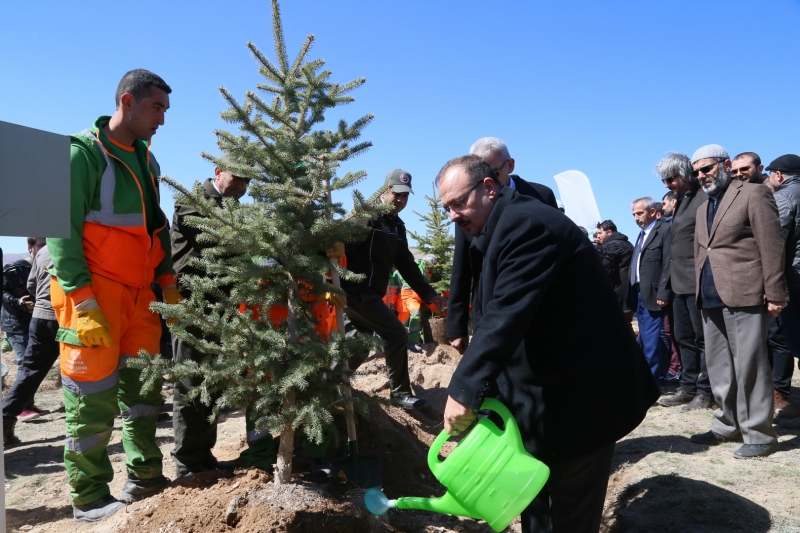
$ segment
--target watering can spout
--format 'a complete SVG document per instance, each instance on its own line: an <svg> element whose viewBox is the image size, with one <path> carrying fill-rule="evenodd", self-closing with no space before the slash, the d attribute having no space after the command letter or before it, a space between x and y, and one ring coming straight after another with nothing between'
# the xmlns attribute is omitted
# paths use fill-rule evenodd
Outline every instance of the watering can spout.
<svg viewBox="0 0 800 533"><path fill-rule="evenodd" d="M396 500L395 507L398 509L410 509L425 510L443 514L447 514L471 518L482 518L466 508L456 499L448 493L438 498L403 497Z"/></svg>

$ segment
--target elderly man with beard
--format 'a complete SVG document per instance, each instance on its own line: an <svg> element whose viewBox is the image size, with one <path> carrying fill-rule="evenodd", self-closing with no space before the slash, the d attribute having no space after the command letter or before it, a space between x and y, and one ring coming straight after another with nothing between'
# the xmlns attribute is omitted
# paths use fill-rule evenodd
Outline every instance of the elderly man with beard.
<svg viewBox="0 0 800 533"><path fill-rule="evenodd" d="M695 231L695 263L698 306L701 310L706 344L706 358L712 390L720 409L715 413L709 432L691 436L690 440L696 444L713 445L728 441L745 441L733 454L738 458L763 457L775 452L779 445L772 423L773 405L773 380L766 349L770 314L775 317L787 304L789 295L784 274L784 247L776 202L766 187L731 179L731 158L722 146L711 144L698 149L692 157L693 169L709 199L697 211ZM742 283L742 271L747 271L747 281Z"/></svg>
<svg viewBox="0 0 800 533"><path fill-rule="evenodd" d="M450 381L443 428L452 436L468 429L485 397L495 389L518 423L524 447L552 470L546 486L522 514L523 533L542 532L596 533L599 528L615 442L637 426L659 394L656 383L626 321L602 264L590 241L565 215L539 201L500 184L492 167L480 157L471 155L454 158L443 167L437 178L442 205L470 240L469 257L473 270L472 295L474 335ZM624 386L606 387L613 382ZM602 397L603 401L585 401Z"/></svg>

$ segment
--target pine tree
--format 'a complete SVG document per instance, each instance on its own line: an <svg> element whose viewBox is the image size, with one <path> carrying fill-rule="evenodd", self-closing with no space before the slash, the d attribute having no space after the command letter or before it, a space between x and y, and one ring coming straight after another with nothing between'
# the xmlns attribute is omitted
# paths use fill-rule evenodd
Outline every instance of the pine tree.
<svg viewBox="0 0 800 533"><path fill-rule="evenodd" d="M432 254L436 256L438 264L432 266L433 273L431 285L437 292L442 293L449 290L454 246L454 237L449 230L451 222L448 215L444 211L434 183L433 187L432 196L423 196L428 202L430 210L428 214L424 215L414 211L425 223L427 230L423 236L408 230L409 235L417 241L417 248L424 254Z"/></svg>
<svg viewBox="0 0 800 533"><path fill-rule="evenodd" d="M306 436L321 443L324 428L332 425L331 407L348 401L343 392L343 375L339 363L375 341L359 336L347 340L334 332L329 342L320 338L311 306L327 291L337 291L322 279L332 267L322 252L336 243L365 238L366 227L353 223L358 218L371 219L391 209L377 201L383 189L366 198L355 189L352 193L354 208L348 215L339 203L331 203L331 193L351 187L367 175L362 171L335 176L340 164L370 148L371 142L358 142L361 132L374 119L370 113L349 124L340 119L333 129L319 130L327 111L354 100L349 94L365 82L363 78L340 84L330 81L331 73L321 59L307 60L315 36L309 34L292 63L288 60L277 0L272 0L275 61L270 60L251 42L246 43L266 81L239 101L224 87L219 89L229 108L220 114L225 121L238 127L238 132L215 131L222 158L203 152L202 157L220 168L250 179L249 194L254 202L241 203L225 198L223 209L204 199L199 182L190 190L167 176L160 178L176 191L176 203L196 207L203 217L189 217L186 223L202 230L199 240L211 245L194 264L206 272L206 276L184 276L182 281L191 291L191 297L180 305L152 304L154 309L170 319L172 334L209 355L202 363L184 362L173 364L143 353L133 364L145 370L146 386L167 371L176 380L188 377L203 377L203 384L191 390L186 401L199 397L206 404L214 403L215 416L222 408L251 406L256 416L256 428L282 435L274 481L282 483L290 481L294 431L303 425ZM288 320L275 327L269 317L270 305L288 305ZM334 267L343 279L359 279L338 265Z"/></svg>

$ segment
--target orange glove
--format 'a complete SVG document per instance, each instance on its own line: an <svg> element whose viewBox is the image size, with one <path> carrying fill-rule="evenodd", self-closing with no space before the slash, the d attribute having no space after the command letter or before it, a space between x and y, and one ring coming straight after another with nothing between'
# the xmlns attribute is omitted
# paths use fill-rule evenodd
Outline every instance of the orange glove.
<svg viewBox="0 0 800 533"><path fill-rule="evenodd" d="M107 347L111 347L112 343L109 324L94 298L90 298L79 303L75 307L77 320L76 327L76 332L80 341L87 346L98 346L102 344Z"/></svg>
<svg viewBox="0 0 800 533"><path fill-rule="evenodd" d="M336 242L334 246L326 250L326 257L330 259L331 258L338 260L342 258L345 254L345 245L340 242Z"/></svg>

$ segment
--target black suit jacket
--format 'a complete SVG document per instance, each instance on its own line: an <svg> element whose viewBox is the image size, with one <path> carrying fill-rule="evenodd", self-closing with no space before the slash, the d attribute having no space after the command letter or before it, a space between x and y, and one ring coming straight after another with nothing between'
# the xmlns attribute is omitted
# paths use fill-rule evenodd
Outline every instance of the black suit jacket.
<svg viewBox="0 0 800 533"><path fill-rule="evenodd" d="M469 259L469 248L471 239L456 224L455 229L455 241L451 275L450 292L448 300L448 312L446 322L446 335L450 338L468 337L469 308L471 296L471 282L473 274ZM518 176L512 175L517 191L524 195L532 197L557 210L557 204L553 191L547 186L531 182L527 182Z"/></svg>
<svg viewBox="0 0 800 533"><path fill-rule="evenodd" d="M619 305L596 250L578 227L561 212L504 187L480 236L473 240L470 252L478 280L473 304L474 336L451 379L447 394L459 401L478 408L496 380L500 400L510 409L519 425L526 450L547 463L568 460L612 444L637 426L660 393ZM586 401L600 397L603 401Z"/></svg>
<svg viewBox="0 0 800 533"><path fill-rule="evenodd" d="M695 282L694 241L696 214L699 207L707 201L708 197L698 184L696 188L686 193L672 219L671 238L671 244L666 250L665 264L669 266L665 270L661 285L676 294L688 295L695 294Z"/></svg>
<svg viewBox="0 0 800 533"><path fill-rule="evenodd" d="M643 306L651 311L658 311L662 309L656 302L657 298L668 302L672 299L672 291L666 288L664 278L668 275L669 263L665 261L666 251L670 249L671 237L671 223L662 219L658 219L642 245L642 250L639 260L639 289L642 295ZM636 309L636 304L629 300L629 306L633 305L632 309ZM630 269L635 269L636 265L631 262ZM630 296L635 296L635 291L629 291Z"/></svg>

